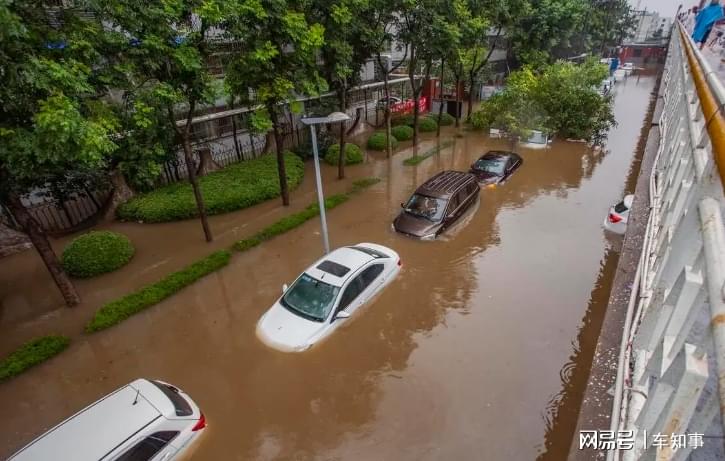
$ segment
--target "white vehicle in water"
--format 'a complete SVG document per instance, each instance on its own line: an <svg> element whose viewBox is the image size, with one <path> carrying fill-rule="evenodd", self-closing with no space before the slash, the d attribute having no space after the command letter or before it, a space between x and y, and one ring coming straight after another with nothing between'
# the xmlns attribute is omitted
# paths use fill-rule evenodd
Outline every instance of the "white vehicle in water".
<svg viewBox="0 0 725 461"><path fill-rule="evenodd" d="M11 456L8 461L36 461L65 459L76 461L168 461L177 460L188 451L191 444L206 426L205 417L189 396L174 386L160 381L138 379L102 398L59 424Z"/></svg>
<svg viewBox="0 0 725 461"><path fill-rule="evenodd" d="M548 134L542 131L538 130L531 130L528 139L520 139L520 145L523 147L533 149L542 149L548 147L553 141Z"/></svg>
<svg viewBox="0 0 725 461"><path fill-rule="evenodd" d="M634 199L634 195L626 195L623 200L610 208L607 216L604 221L604 228L607 230L616 234L622 235L626 232L630 210L633 204Z"/></svg>
<svg viewBox="0 0 725 461"><path fill-rule="evenodd" d="M356 245L336 249L318 260L303 272L290 287L283 286L283 294L259 320L256 331L259 339L270 347L285 352L300 352L305 351L331 334L348 319L357 313L361 307L384 289L399 273L401 266L400 258L396 252L386 247L370 243L361 243Z"/></svg>

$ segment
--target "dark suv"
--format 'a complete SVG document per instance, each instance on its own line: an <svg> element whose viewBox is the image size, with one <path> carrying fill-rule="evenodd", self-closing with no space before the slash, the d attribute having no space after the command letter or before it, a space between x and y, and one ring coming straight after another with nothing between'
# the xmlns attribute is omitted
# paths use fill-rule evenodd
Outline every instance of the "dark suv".
<svg viewBox="0 0 725 461"><path fill-rule="evenodd" d="M403 209L392 224L397 232L425 240L432 240L457 221L475 202L480 191L477 179L473 174L456 171L444 171L432 177L419 187L408 201L401 205Z"/></svg>

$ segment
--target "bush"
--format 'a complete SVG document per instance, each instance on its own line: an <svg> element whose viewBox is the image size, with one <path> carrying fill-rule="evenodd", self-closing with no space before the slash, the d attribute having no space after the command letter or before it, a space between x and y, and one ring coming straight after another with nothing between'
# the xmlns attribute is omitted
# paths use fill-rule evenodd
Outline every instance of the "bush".
<svg viewBox="0 0 725 461"><path fill-rule="evenodd" d="M370 136L367 142L367 148L373 150L382 151L386 150L387 144L387 135L383 132L377 132ZM396 149L398 145L398 141L395 137L391 137L391 143L392 149Z"/></svg>
<svg viewBox="0 0 725 461"><path fill-rule="evenodd" d="M249 238L238 241L233 247L239 251L245 251L258 245L265 241L299 226L305 222L315 217L319 214L319 208L317 203L310 205L302 211L285 217L258 232ZM325 210L332 209L345 202L354 194L366 188L379 182L379 178L365 178L354 182L350 192L342 194L333 195L325 199Z"/></svg>
<svg viewBox="0 0 725 461"><path fill-rule="evenodd" d="M394 126L413 126L414 118L415 117L411 114L407 114L409 115L404 115L397 117L391 119L391 125Z"/></svg>
<svg viewBox="0 0 725 461"><path fill-rule="evenodd" d="M170 274L159 281L114 301L107 303L98 310L91 321L87 324L85 330L90 333L110 327L122 321L136 313L158 303L204 276L225 266L229 263L231 253L225 249L214 253L176 272Z"/></svg>
<svg viewBox="0 0 725 461"><path fill-rule="evenodd" d="M401 126L396 126L391 129L391 135L399 141L406 141L412 139L414 132L413 128L409 126L405 125L399 125Z"/></svg>
<svg viewBox="0 0 725 461"><path fill-rule="evenodd" d="M448 113L444 112L441 115L440 126L449 126L454 124L455 122L455 117ZM438 123L438 114L432 114L428 116Z"/></svg>
<svg viewBox="0 0 725 461"><path fill-rule="evenodd" d="M363 163L363 157L361 149L356 144L350 143L345 143L345 163L348 165ZM339 143L335 143L329 147L325 156L325 161L331 165L338 165L339 161Z"/></svg>
<svg viewBox="0 0 725 461"><path fill-rule="evenodd" d="M70 341L67 337L54 335L34 339L28 342L0 361L0 381L4 381L56 355L65 349L69 345Z"/></svg>
<svg viewBox="0 0 725 461"><path fill-rule="evenodd" d="M85 278L113 271L127 264L134 255L135 250L129 239L124 235L109 231L93 231L75 238L64 250L62 256L62 265L69 274L75 277Z"/></svg>
<svg viewBox="0 0 725 461"><path fill-rule="evenodd" d="M438 125L436 121L430 117L423 117L419 118L418 125L420 132L436 132Z"/></svg>
<svg viewBox="0 0 725 461"><path fill-rule="evenodd" d="M280 191L275 154L268 154L253 160L237 163L198 179L205 203L207 212L210 216L249 207L280 195ZM194 194L188 180L165 186L143 195L136 196L118 208L117 214L120 219L148 222L165 222L192 218L198 215ZM299 157L290 152L285 152L285 162L289 188L294 188L301 182L304 172L304 163Z"/></svg>

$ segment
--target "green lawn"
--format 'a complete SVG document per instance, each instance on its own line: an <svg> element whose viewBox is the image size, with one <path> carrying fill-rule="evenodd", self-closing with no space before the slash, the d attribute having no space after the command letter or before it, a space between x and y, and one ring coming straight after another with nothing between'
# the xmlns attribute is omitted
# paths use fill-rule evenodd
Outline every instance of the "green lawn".
<svg viewBox="0 0 725 461"><path fill-rule="evenodd" d="M208 215L220 214L245 208L279 196L280 192L275 154L268 154L253 160L237 163L203 177L199 181ZM197 207L191 186L187 180L156 189L148 193L137 196L121 206L117 212L118 217L124 220L148 222L165 222L192 218L197 216ZM302 180L304 173L304 162L290 151L284 154L289 188L294 189Z"/></svg>

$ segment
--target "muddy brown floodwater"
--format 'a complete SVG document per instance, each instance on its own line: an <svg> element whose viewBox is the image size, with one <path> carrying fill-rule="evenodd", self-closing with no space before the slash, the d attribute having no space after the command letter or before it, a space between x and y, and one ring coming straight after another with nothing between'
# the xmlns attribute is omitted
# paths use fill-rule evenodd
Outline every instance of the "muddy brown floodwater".
<svg viewBox="0 0 725 461"><path fill-rule="evenodd" d="M99 302L123 293L163 273L207 253L196 221L174 225L113 224L130 235L140 250L130 269L80 286L87 305L74 310L52 308L54 296L31 251L2 261L3 331L0 349L7 350L53 322L76 337L70 350L0 386L0 458L90 402L137 377L160 378L184 388L199 403L210 424L192 459L203 460L343 459L348 460L503 460L564 459L578 403L570 370L584 367L584 377L591 358L579 351L597 338L596 320L605 306L617 256L600 226L609 206L622 196L654 81L653 76L621 82L616 89L616 115L620 125L611 132L606 152L594 152L580 144L556 141L548 150L517 149L525 163L504 186L482 190L480 205L467 223L441 242L417 242L394 233L389 226L400 205L421 182L442 169L466 169L480 153L507 145L473 133L454 139L455 145L413 167L401 164L410 149L388 159L372 153L364 166L348 167L350 177L377 176L384 180L328 214L332 246L372 241L394 248L403 258L403 270L399 278L356 318L318 347L300 355L287 355L265 348L254 335L256 321L292 279L322 252L317 220L233 258L231 264L156 306L104 332L88 336L78 332ZM219 247L284 213L272 202L251 210L213 218ZM310 173L294 198L299 208L314 200ZM350 182L335 182L333 168L324 169L327 192L344 189ZM426 151L435 142L428 138L419 149ZM20 308L39 305L31 315Z"/></svg>

